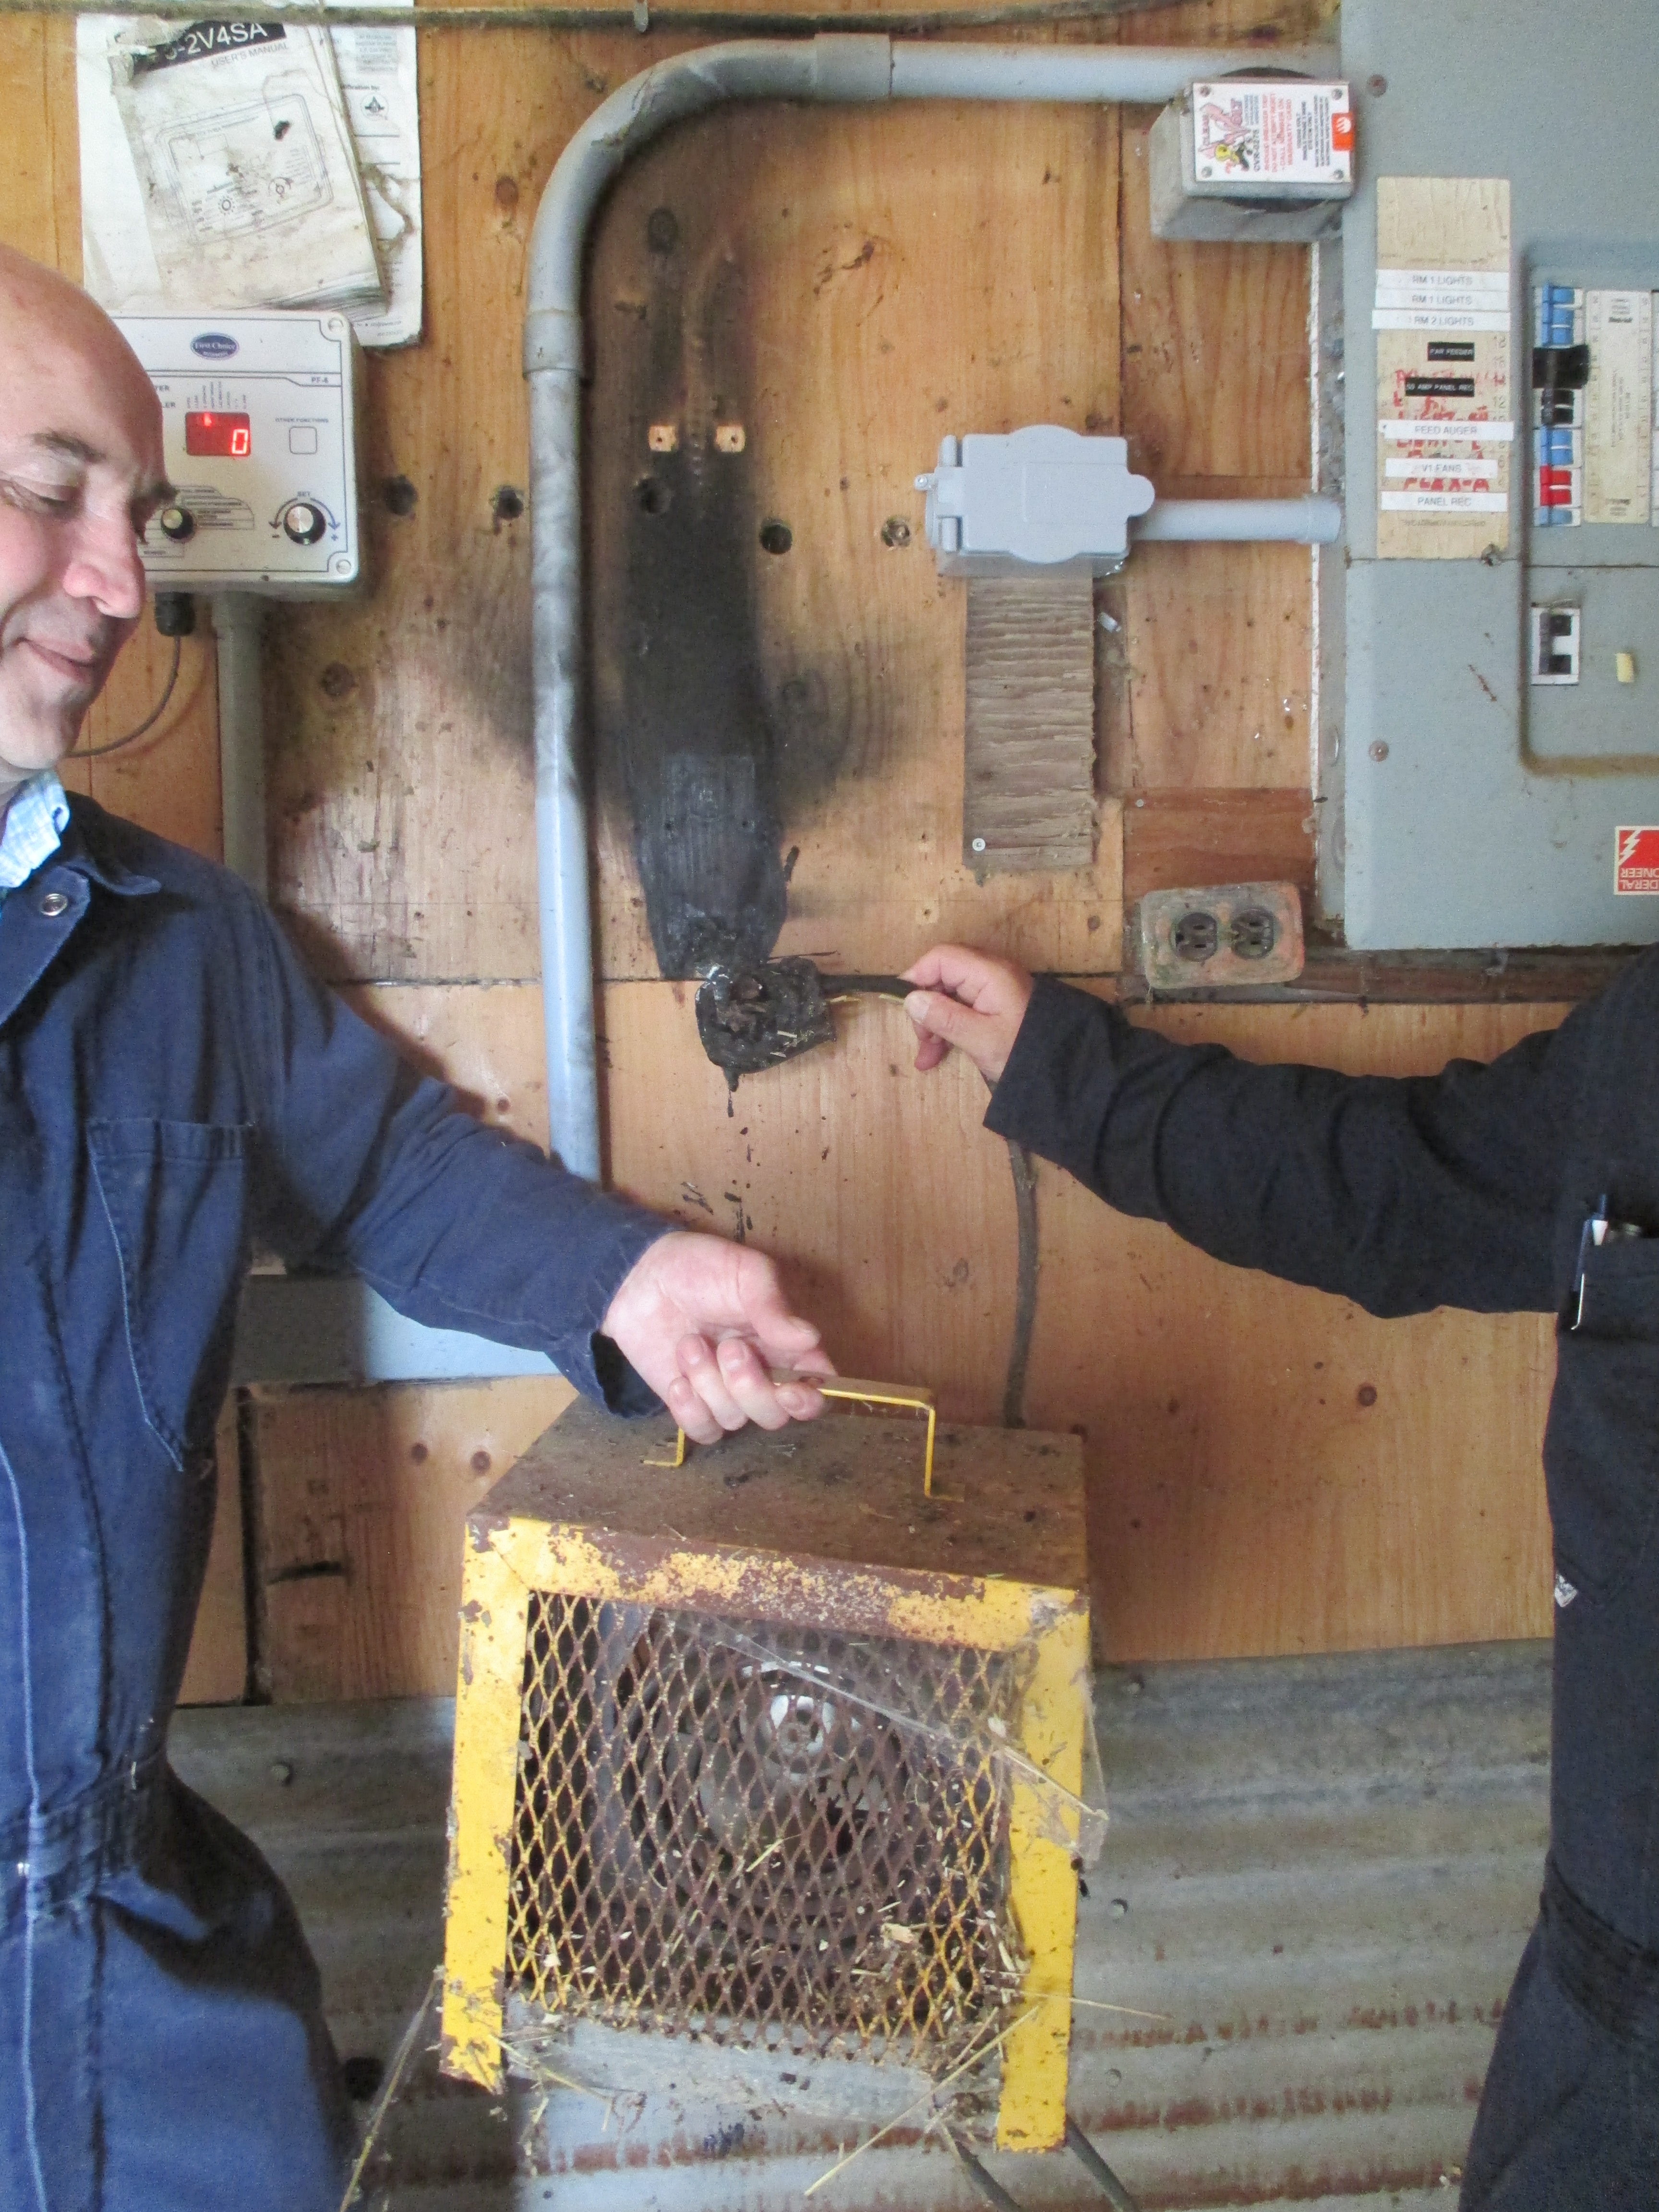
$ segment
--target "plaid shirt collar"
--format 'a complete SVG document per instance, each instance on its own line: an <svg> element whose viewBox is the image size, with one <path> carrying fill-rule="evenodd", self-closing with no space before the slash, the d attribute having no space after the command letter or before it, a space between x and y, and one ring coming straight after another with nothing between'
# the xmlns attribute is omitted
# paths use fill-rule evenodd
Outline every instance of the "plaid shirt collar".
<svg viewBox="0 0 1659 2212"><path fill-rule="evenodd" d="M0 831L0 896L22 884L60 846L63 832L70 821L70 811L64 788L54 773L47 769L30 779L15 792Z"/></svg>

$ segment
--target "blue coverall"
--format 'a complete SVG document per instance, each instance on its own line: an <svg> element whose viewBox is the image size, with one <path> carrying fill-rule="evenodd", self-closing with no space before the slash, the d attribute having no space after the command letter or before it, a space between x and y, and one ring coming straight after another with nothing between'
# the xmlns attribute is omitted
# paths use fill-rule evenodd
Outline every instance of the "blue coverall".
<svg viewBox="0 0 1659 2212"><path fill-rule="evenodd" d="M1463 2212L1651 2212L1659 2200L1659 949L1638 957L1604 995L1485 1066L1455 1060L1436 1078L1389 1079L1240 1062L1218 1046L1183 1047L1130 1025L1115 1008L1052 981L1039 982L986 1118L988 1126L1063 1166L1115 1208L1161 1221L1215 1257L1339 1294L1382 1316L1449 1307L1558 1314L1558 1367L1543 1454L1557 1565L1550 1846L1540 1914L1506 2005L1465 2166ZM1598 1219L1616 1226L1600 1245L1585 1231Z"/></svg>
<svg viewBox="0 0 1659 2212"><path fill-rule="evenodd" d="M16 2212L337 2212L349 2123L312 1962L284 1893L251 1844L168 1772L165 1748L209 1547L215 1499L212 1432L226 1388L238 1293L253 1242L290 1260L355 1269L413 1318L543 1351L584 1391L635 1411L654 1401L596 1329L618 1284L666 1223L564 1174L536 1150L477 1123L305 973L264 908L229 874L76 799L60 851L0 904L0 2208Z"/></svg>

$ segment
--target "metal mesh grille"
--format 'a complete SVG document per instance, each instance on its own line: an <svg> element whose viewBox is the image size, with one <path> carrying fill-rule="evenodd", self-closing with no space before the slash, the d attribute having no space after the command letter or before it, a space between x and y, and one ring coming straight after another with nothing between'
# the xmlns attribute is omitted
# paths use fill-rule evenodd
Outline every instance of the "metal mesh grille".
<svg viewBox="0 0 1659 2212"><path fill-rule="evenodd" d="M988 2009L1013 1995L1017 1972L1006 1909L1006 1811L998 1764L985 1748L987 1723L1005 1726L1018 1689L1015 1656L815 1632L729 1627L713 1619L537 1593L531 1597L510 1877L507 1989L545 2010L776 2046L934 2063L960 2046Z"/></svg>

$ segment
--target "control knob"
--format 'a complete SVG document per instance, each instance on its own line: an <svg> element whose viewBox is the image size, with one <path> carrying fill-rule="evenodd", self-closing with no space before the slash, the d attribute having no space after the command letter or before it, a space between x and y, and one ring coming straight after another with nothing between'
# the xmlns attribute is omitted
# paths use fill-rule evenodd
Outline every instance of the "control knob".
<svg viewBox="0 0 1659 2212"><path fill-rule="evenodd" d="M283 529L290 540L301 545L313 545L322 538L328 526L327 517L320 507L306 501L297 501L288 507L283 517Z"/></svg>

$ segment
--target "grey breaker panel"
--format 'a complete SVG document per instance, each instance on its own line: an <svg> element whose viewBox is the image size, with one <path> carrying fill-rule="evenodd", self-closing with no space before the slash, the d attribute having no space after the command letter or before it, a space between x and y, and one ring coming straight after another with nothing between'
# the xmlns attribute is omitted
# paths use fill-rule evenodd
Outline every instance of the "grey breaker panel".
<svg viewBox="0 0 1659 2212"><path fill-rule="evenodd" d="M1659 11L1617 0L1343 0L1340 51L1357 107L1357 191L1344 211L1341 240L1318 247L1316 369L1321 483L1344 501L1347 542L1319 556L1318 733L1319 905L1358 949L1627 944L1659 939L1659 503L1652 499L1653 295L1659 290L1659 167L1652 157L1654 100L1659 94ZM1407 477L1377 387L1380 309L1408 300L1407 272L1377 264L1378 178L1508 179L1510 266L1475 279L1475 329L1508 313L1512 419L1507 469L1464 478L1463 508L1507 509L1507 545L1472 559L1377 558L1380 496ZM1440 345L1431 358L1450 375L1474 354Z"/></svg>

